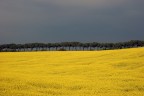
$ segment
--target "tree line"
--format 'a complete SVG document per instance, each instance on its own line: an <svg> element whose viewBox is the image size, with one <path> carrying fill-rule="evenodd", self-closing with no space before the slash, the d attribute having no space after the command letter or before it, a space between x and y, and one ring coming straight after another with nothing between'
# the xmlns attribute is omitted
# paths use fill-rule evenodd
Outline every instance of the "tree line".
<svg viewBox="0 0 144 96"><path fill-rule="evenodd" d="M107 50L120 49L127 48L140 47L144 47L144 41L138 40L132 40L130 41L125 42L111 43L103 43L93 42L89 43L73 42L69 42L53 43L34 43L18 44L4 44L0 45L0 52L13 52L30 51L67 51L65 50L73 51L84 50L82 51L89 50Z"/></svg>

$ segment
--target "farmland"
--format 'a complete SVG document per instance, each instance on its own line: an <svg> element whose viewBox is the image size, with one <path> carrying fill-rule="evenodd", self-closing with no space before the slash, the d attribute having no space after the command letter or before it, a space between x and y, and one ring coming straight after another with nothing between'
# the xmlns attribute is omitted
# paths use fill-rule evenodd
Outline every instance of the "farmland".
<svg viewBox="0 0 144 96"><path fill-rule="evenodd" d="M133 48L129 49L116 50L98 51L54 51L32 52L1 52L0 55L0 96L144 96L144 48Z"/></svg>

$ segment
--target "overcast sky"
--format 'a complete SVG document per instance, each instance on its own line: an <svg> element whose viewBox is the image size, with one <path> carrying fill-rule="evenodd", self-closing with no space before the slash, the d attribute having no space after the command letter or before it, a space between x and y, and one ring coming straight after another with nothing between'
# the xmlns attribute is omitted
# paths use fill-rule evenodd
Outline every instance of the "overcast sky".
<svg viewBox="0 0 144 96"><path fill-rule="evenodd" d="M115 42L131 40L144 40L144 0L0 0L0 43L19 43L42 42L57 42L70 41L91 42L95 41L100 42Z"/></svg>

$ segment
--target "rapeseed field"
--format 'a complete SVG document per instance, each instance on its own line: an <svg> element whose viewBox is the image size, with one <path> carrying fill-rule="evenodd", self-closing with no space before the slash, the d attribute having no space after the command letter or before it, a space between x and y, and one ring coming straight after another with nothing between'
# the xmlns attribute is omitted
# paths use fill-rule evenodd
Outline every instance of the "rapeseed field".
<svg viewBox="0 0 144 96"><path fill-rule="evenodd" d="M1 52L0 55L0 96L144 96L144 48L133 48L129 49L116 50L102 51L59 51L29 52Z"/></svg>

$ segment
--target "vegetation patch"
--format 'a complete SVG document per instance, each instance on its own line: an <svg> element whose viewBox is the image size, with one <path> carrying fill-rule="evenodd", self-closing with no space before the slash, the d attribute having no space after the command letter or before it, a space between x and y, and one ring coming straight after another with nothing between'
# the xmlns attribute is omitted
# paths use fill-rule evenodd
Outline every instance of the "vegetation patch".
<svg viewBox="0 0 144 96"><path fill-rule="evenodd" d="M132 48L130 49L115 50L101 51L65 51L43 52L6 52L0 53L0 96L144 96L144 62L143 64L144 57L144 48Z"/></svg>

